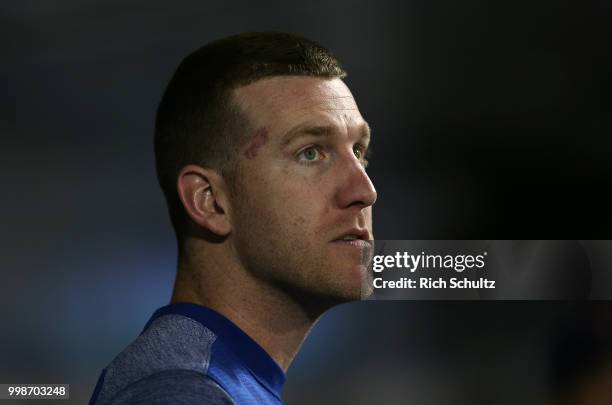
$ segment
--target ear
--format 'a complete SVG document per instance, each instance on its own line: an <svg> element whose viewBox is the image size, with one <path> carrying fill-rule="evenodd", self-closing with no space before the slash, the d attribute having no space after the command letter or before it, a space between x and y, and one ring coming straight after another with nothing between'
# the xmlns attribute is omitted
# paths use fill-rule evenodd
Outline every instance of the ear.
<svg viewBox="0 0 612 405"><path fill-rule="evenodd" d="M223 178L214 170L195 165L187 165L180 171L177 182L177 189L179 197L189 218L196 224L219 236L227 236L231 230L231 224L228 213L229 205L226 192L227 192Z"/></svg>

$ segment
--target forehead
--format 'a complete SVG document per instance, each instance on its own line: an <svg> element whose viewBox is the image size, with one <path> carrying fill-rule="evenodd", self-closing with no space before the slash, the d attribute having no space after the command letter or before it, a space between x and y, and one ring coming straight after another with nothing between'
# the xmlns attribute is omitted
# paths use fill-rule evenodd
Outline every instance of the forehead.
<svg viewBox="0 0 612 405"><path fill-rule="evenodd" d="M279 76L260 80L234 90L234 97L236 101L257 127L265 126L273 130L282 130L302 122L313 121L319 121L344 127L358 126L364 123L355 101L350 91L344 82L338 78L326 78L302 76Z"/></svg>

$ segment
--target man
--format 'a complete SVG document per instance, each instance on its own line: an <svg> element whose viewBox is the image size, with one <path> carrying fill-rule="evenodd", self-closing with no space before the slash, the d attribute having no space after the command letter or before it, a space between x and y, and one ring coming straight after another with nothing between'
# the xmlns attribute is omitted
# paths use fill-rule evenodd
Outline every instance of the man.
<svg viewBox="0 0 612 405"><path fill-rule="evenodd" d="M370 131L343 79L346 74L334 56L320 45L298 36L278 33L254 33L239 35L216 41L194 52L181 63L166 90L157 113L155 147L158 178L165 195L178 242L178 269L171 304L156 311L140 336L104 369L92 398L92 404L176 404L279 404L285 373L310 329L325 310L336 304L357 299L370 293L365 264L371 253L372 227L371 209L377 194L365 170Z"/></svg>

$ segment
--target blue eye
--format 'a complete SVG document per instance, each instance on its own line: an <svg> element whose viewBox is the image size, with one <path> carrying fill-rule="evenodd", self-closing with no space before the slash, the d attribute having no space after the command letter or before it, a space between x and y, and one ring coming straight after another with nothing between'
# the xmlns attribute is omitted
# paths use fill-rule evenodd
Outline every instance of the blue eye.
<svg viewBox="0 0 612 405"><path fill-rule="evenodd" d="M301 160L309 162L313 162L321 159L321 153L316 147L312 146L301 151L298 155L299 159Z"/></svg>
<svg viewBox="0 0 612 405"><path fill-rule="evenodd" d="M361 161L363 166L367 168L369 162L368 161L368 156L369 152L365 150L365 148L361 145L355 145L354 149L353 147L353 152L356 158L360 161Z"/></svg>

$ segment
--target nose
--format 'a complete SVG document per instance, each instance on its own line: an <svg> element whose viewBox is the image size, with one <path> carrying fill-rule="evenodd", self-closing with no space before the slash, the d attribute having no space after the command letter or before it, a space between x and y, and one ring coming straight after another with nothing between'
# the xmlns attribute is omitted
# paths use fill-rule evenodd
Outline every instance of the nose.
<svg viewBox="0 0 612 405"><path fill-rule="evenodd" d="M356 207L360 209L366 208L373 205L377 198L377 193L373 184L366 172L362 164L357 160L353 158L342 165L342 170L345 176L341 176L341 182L338 189L337 197L338 205L342 208Z"/></svg>

